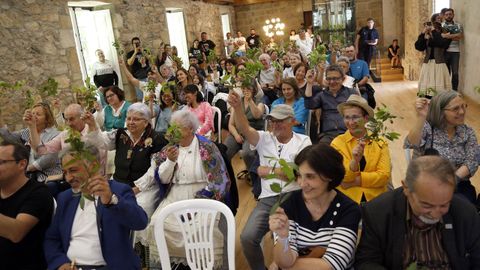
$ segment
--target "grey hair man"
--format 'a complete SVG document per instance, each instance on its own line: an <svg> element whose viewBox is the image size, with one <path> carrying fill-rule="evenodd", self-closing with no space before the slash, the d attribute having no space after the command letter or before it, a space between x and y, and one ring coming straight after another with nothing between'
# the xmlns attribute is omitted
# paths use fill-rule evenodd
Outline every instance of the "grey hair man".
<svg viewBox="0 0 480 270"><path fill-rule="evenodd" d="M404 180L401 187L386 193L367 203L362 207L363 221L363 230L359 245L357 249L355 269L407 269L413 266L431 269L480 269L480 218L474 206L470 203L454 194L455 190L455 170L449 161L439 156L421 156L410 163Z"/></svg>

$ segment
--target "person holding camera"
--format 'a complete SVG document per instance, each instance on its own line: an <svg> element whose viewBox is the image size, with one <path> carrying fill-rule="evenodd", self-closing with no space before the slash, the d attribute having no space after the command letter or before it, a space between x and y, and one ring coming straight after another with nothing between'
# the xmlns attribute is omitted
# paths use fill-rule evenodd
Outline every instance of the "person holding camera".
<svg viewBox="0 0 480 270"><path fill-rule="evenodd" d="M424 28L422 32L415 43L415 48L419 51L425 51L425 56L424 61L421 69L419 83L419 92L424 96L432 96L436 93L451 90L452 88L448 69L445 63L445 50L449 47L451 40L446 38L450 34L446 33L442 34L440 23L436 22L436 20L439 14L435 14L431 17L431 21L424 23Z"/></svg>
<svg viewBox="0 0 480 270"><path fill-rule="evenodd" d="M127 53L127 63L129 68L130 68L132 75L136 78L140 80L146 80L147 77L145 72L137 72L142 70L142 66L141 59L144 55L143 54L143 48L142 48L140 39L137 37L133 37L131 43L132 41L133 50L132 50ZM144 59L146 60L146 65L149 66L148 59Z"/></svg>

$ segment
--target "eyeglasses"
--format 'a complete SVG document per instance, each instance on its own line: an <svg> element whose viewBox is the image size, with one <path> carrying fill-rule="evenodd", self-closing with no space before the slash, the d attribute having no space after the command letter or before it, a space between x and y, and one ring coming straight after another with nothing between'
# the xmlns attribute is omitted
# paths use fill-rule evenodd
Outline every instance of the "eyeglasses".
<svg viewBox="0 0 480 270"><path fill-rule="evenodd" d="M16 162L18 161L14 159L12 160L4 160L0 159L0 165L2 165L9 162Z"/></svg>
<svg viewBox="0 0 480 270"><path fill-rule="evenodd" d="M459 105L452 108L444 108L444 110L449 111L451 111L455 113L459 113L460 111L460 109L465 112L468 107L468 104L461 104L463 105Z"/></svg>
<svg viewBox="0 0 480 270"><path fill-rule="evenodd" d="M355 122L363 118L362 116L355 115L353 116L346 116L345 115L344 120L349 121L355 121Z"/></svg>
<svg viewBox="0 0 480 270"><path fill-rule="evenodd" d="M328 81L339 81L343 78L339 77L326 77L325 79Z"/></svg>
<svg viewBox="0 0 480 270"><path fill-rule="evenodd" d="M115 94L111 94L109 95L106 96L107 99L115 96Z"/></svg>
<svg viewBox="0 0 480 270"><path fill-rule="evenodd" d="M268 120L269 122L269 123L273 124L277 124L282 123L286 120L290 118L280 119L274 119L272 118Z"/></svg>

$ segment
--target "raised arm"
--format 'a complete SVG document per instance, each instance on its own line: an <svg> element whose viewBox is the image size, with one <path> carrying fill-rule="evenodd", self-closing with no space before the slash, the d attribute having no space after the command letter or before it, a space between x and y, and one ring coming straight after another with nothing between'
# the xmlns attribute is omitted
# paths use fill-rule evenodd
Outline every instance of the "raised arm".
<svg viewBox="0 0 480 270"><path fill-rule="evenodd" d="M428 111L429 104L429 100L425 98L417 98L415 104L415 109L417 113L417 116L407 136L407 139L410 144L415 146L419 146L422 138L422 134L423 128L425 124Z"/></svg>
<svg viewBox="0 0 480 270"><path fill-rule="evenodd" d="M260 138L258 132L253 128L249 126L248 120L242 107L241 99L239 95L233 91L228 95L228 102L232 107L234 111L234 118L236 125L237 129L244 135L247 140L251 145L256 146Z"/></svg>
<svg viewBox="0 0 480 270"><path fill-rule="evenodd" d="M139 80L134 77L128 69L122 59L119 59L119 64L121 69L125 74L127 77L127 79L131 85L132 84L135 87L139 87Z"/></svg>

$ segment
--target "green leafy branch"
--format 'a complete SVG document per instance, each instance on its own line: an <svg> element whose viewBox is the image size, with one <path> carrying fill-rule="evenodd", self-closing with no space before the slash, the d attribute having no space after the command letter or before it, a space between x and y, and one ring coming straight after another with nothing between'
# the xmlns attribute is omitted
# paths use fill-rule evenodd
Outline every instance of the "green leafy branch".
<svg viewBox="0 0 480 270"><path fill-rule="evenodd" d="M67 127L67 137L65 142L70 144L71 150L70 155L74 158L65 165L66 167L76 163L76 162L80 161L87 171L88 177L87 179L89 179L93 176L99 172L100 166L98 162L96 162L96 157L91 153L85 149L85 143L81 139L81 134L80 132L69 127ZM80 185L81 192L74 196L81 196L80 201L80 208L84 210L85 200L94 201L94 197L86 191L88 180L86 180Z"/></svg>
<svg viewBox="0 0 480 270"><path fill-rule="evenodd" d="M177 145L181 141L182 137L181 127L175 123L170 123L170 124L165 134L165 138L169 141L168 145Z"/></svg>
<svg viewBox="0 0 480 270"><path fill-rule="evenodd" d="M256 61L258 61L258 57L260 56L261 52L259 48L250 48L246 50L246 57L251 60Z"/></svg>
<svg viewBox="0 0 480 270"><path fill-rule="evenodd" d="M212 63L216 63L218 59L218 58L214 50L210 50L208 55L207 56L207 62L208 64Z"/></svg>
<svg viewBox="0 0 480 270"><path fill-rule="evenodd" d="M258 60L256 61L249 61L245 63L245 69L242 70L238 72L238 76L242 79L242 87L251 87L253 82L253 81L263 67L263 66Z"/></svg>
<svg viewBox="0 0 480 270"><path fill-rule="evenodd" d="M419 89L419 91L417 93L417 97L424 98L432 97L436 95L437 93L436 89L432 87L428 87L430 88L423 89Z"/></svg>
<svg viewBox="0 0 480 270"><path fill-rule="evenodd" d="M398 117L389 112L387 106L384 104L381 105L384 107L379 107L375 113L373 118L370 118L368 122L364 127L369 131L364 138L367 140L376 142L380 143L381 142L385 142L383 138L393 141L399 138L400 134L396 132L390 131L388 127L384 123L388 122L393 125L394 121L392 121Z"/></svg>
<svg viewBox="0 0 480 270"><path fill-rule="evenodd" d="M125 52L121 47L119 42L116 39L112 44L112 46L116 49L117 53L121 56L123 56L123 55Z"/></svg>
<svg viewBox="0 0 480 270"><path fill-rule="evenodd" d="M286 184L282 185L277 182L270 184L270 187L272 191L279 194L277 200L270 210L270 216L276 211L278 207L290 197L291 193L284 193L283 191L285 187L286 187L296 180L296 171L298 171L298 166L293 162L288 162L284 159L280 158L265 156L265 158L269 159L269 164L273 164L272 173L266 176L265 179L269 180L272 179L278 179L281 177L274 172L278 165L280 165L280 168L287 178Z"/></svg>
<svg viewBox="0 0 480 270"><path fill-rule="evenodd" d="M318 46L308 55L308 59L311 67L314 67L318 65L319 63L324 62L327 60L327 56L326 52L327 52L326 48L323 44Z"/></svg>
<svg viewBox="0 0 480 270"><path fill-rule="evenodd" d="M157 87L157 82L154 80L148 80L147 84L145 86L145 90L150 93L155 93L156 85Z"/></svg>
<svg viewBox="0 0 480 270"><path fill-rule="evenodd" d="M74 88L73 91L76 95L77 101L83 105L87 111L91 111L94 107L95 103L97 100L97 89L95 85L91 84L90 77L87 77L85 81L85 85L83 86Z"/></svg>
<svg viewBox="0 0 480 270"><path fill-rule="evenodd" d="M474 89L474 91L478 94L480 94L480 86L475 86Z"/></svg>
<svg viewBox="0 0 480 270"><path fill-rule="evenodd" d="M40 96L44 99L48 97L53 97L57 96L58 92L58 82L54 79L50 77L47 80L42 83L38 89Z"/></svg>
<svg viewBox="0 0 480 270"><path fill-rule="evenodd" d="M175 55L172 55L172 59L177 65L178 68L183 67L183 60L179 57Z"/></svg>

